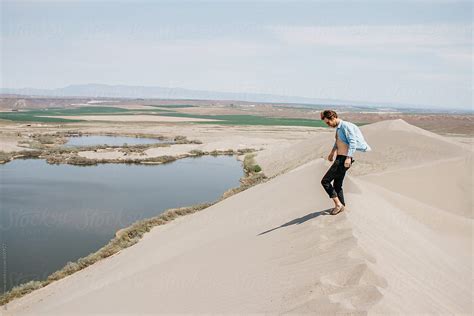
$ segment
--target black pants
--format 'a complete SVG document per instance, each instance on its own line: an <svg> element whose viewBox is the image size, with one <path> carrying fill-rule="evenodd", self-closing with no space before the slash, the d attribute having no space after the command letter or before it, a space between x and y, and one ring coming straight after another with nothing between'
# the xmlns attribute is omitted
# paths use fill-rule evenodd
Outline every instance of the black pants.
<svg viewBox="0 0 474 316"><path fill-rule="evenodd" d="M341 203L345 205L344 197L342 188L343 182L346 172L350 167L348 168L344 166L344 162L347 156L343 155L337 155L337 156L333 163L322 179L321 183L323 187L331 199L332 198L338 197ZM334 180L334 187L330 182ZM355 159L351 158L352 161L351 166Z"/></svg>

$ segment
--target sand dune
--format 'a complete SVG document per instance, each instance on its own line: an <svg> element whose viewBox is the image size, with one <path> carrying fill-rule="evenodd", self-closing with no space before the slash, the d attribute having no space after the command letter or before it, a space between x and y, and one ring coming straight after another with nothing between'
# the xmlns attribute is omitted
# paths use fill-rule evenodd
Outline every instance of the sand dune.
<svg viewBox="0 0 474 316"><path fill-rule="evenodd" d="M401 119L378 122L360 127L365 138L373 150L365 153L356 152L355 157L357 161L352 168L351 175L360 175L400 169L417 165L422 165L428 162L457 157L463 157L473 152L473 147L422 129L407 123ZM334 129L330 132L323 132L315 137L298 143L280 147L273 150L260 153L257 160L268 176L273 176L289 170L299 165L317 158L326 158L334 141Z"/></svg>
<svg viewBox="0 0 474 316"><path fill-rule="evenodd" d="M400 170L367 175L363 176L362 179L379 185L390 190L454 214L472 218L472 199L467 198L472 194L472 187L473 165L472 156L465 156L429 162Z"/></svg>
<svg viewBox="0 0 474 316"><path fill-rule="evenodd" d="M323 133L297 144L273 148L259 153L257 160L267 174L274 177L268 181L232 196L200 212L182 217L166 225L154 228L137 244L68 277L7 304L6 315L70 314L209 313L297 313L320 314L348 313L354 315L401 313L449 313L472 314L472 151L466 146L414 127L401 120L393 120L367 125L361 128L374 151L356 154L356 162L345 179L347 211L332 217L325 212L332 206L319 181L331 163L323 159L333 144L333 133Z"/></svg>

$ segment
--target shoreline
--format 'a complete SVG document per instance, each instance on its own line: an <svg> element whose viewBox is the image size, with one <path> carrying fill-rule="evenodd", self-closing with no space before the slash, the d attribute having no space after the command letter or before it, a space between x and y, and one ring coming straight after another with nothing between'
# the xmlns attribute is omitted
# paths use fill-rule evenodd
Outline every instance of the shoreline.
<svg viewBox="0 0 474 316"><path fill-rule="evenodd" d="M211 206L231 196L263 182L267 179L263 172L255 172L254 170L257 166L251 154L245 156L249 158L248 163L244 163L243 168L246 175L239 180L240 186L228 189L216 200L212 202L201 203L183 207L166 209L160 214L156 216L139 220L127 226L116 231L115 236L105 245L94 252L73 262L69 261L60 269L52 273L45 280L35 280L23 283L13 287L10 291L0 295L0 307L5 305L12 301L70 275L118 253L122 250L132 246L141 240L144 234L149 231L154 227L164 225L179 217L191 214Z"/></svg>

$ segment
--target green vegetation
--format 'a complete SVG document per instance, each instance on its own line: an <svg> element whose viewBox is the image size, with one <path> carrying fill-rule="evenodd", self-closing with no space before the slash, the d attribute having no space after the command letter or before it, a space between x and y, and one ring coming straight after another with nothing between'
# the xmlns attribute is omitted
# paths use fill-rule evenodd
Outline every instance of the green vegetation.
<svg viewBox="0 0 474 316"><path fill-rule="evenodd" d="M2 119L14 121L37 122L80 122L83 120L69 119L58 118L50 117L41 117L38 115L50 115L49 113L45 112L38 114L32 113L28 111L29 112L0 112L0 119Z"/></svg>
<svg viewBox="0 0 474 316"><path fill-rule="evenodd" d="M252 154L247 154L244 159L244 170L245 170L249 173L257 173L261 171L262 170L260 166L259 165L255 163L254 156L255 158L255 153L250 153Z"/></svg>
<svg viewBox="0 0 474 316"><path fill-rule="evenodd" d="M210 119L219 120L221 121L197 122L194 123L198 124L211 124L234 125L265 125L270 126L274 125L287 126L300 126L321 127L325 127L326 125L323 121L319 120L308 119L288 118L276 118L253 115L200 115L180 113L164 113L159 116L167 116L178 117L195 118Z"/></svg>
<svg viewBox="0 0 474 316"><path fill-rule="evenodd" d="M167 108L183 108L198 107L193 105L188 105L182 104L184 105L145 105L148 106L154 107Z"/></svg>
<svg viewBox="0 0 474 316"><path fill-rule="evenodd" d="M159 112L172 112L168 110L156 109L133 110L131 109L125 109L116 107L86 106L87 107L72 108L68 109L64 108L51 108L36 110L28 110L17 112L0 112L0 119L4 119L8 120L17 121L44 122L80 122L85 120L69 119L50 117L41 117L44 116L67 116L90 115L127 115L148 112L154 113Z"/></svg>
<svg viewBox="0 0 474 316"><path fill-rule="evenodd" d="M318 119L284 118L269 117L254 115L204 115L180 113L169 110L160 109L157 107L181 108L194 106L188 105L167 105L163 106L153 105L149 105L158 109L147 109L139 110L125 109L114 107L83 107L71 109L54 108L39 110L30 110L18 112L0 112L0 119L4 119L16 121L56 122L79 122L84 120L69 119L50 117L40 117L43 116L62 116L85 115L128 115L141 114L190 118L196 118L217 120L219 121L211 121L193 122L196 124L210 124L233 125L254 125L277 126L297 126L320 127L328 127L325 123ZM356 123L361 126L368 123Z"/></svg>

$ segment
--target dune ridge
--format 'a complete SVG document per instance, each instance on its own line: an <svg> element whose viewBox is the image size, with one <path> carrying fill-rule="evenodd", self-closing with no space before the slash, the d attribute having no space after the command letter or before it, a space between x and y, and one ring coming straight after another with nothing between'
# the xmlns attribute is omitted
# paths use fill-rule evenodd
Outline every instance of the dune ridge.
<svg viewBox="0 0 474 316"><path fill-rule="evenodd" d="M319 181L331 163L324 159L334 142L333 133L323 132L308 140L259 152L256 159L270 180L234 195L200 212L181 217L166 225L154 228L137 244L76 273L9 303L3 311L5 315L37 315L42 313L60 315L114 313L130 314L147 313L290 313L363 315L385 313L449 313L472 314L472 195L472 176L472 150L463 145L417 128L401 120L393 120L366 125L361 128L373 152L355 154L356 161L346 175L344 186L348 210L333 217L327 213L332 205ZM458 204L444 203L448 199L461 200ZM452 187L453 178L458 182Z"/></svg>

